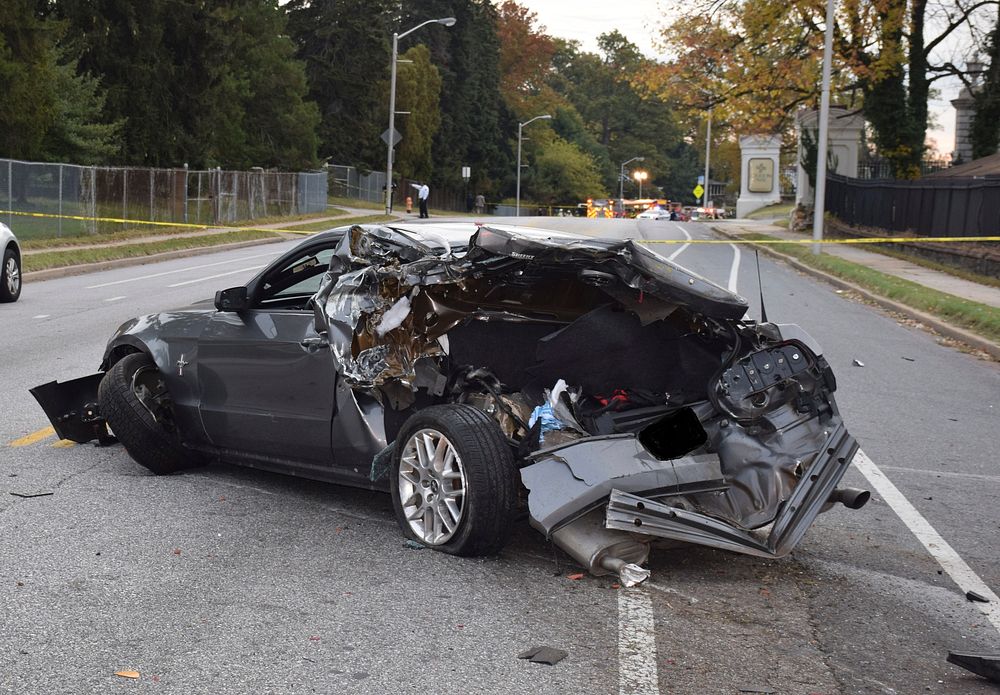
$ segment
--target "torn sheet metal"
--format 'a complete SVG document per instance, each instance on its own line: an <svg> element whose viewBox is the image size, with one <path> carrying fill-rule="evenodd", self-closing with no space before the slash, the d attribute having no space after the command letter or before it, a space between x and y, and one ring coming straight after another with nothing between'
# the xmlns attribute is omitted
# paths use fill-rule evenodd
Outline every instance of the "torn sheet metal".
<svg viewBox="0 0 1000 695"><path fill-rule="evenodd" d="M783 557L796 546L828 500L844 474L858 449L858 444L843 426L839 425L830 434L825 447L783 505L766 538L740 529L722 520L619 490L611 492L607 513L607 528L631 531L639 530L645 534L765 557Z"/></svg>
<svg viewBox="0 0 1000 695"><path fill-rule="evenodd" d="M659 494L677 494L686 490L718 489L723 483L718 458L713 455L689 456L670 461L659 461L649 454L632 433L589 438L537 452L531 456L533 463L521 469L522 482L529 491L528 501L531 524L548 536L558 527L571 521L605 500L614 488L637 492L655 491Z"/></svg>

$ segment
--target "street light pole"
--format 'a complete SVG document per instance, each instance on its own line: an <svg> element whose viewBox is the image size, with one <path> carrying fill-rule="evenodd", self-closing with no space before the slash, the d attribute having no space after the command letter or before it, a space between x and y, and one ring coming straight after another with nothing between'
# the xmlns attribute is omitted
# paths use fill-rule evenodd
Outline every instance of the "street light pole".
<svg viewBox="0 0 1000 695"><path fill-rule="evenodd" d="M710 106L708 110L708 115L706 139L706 152L705 173L704 177L705 181L705 188L702 200L702 206L707 212L708 204L707 206L710 186L709 172L710 174L710 146L711 138L712 110Z"/></svg>
<svg viewBox="0 0 1000 695"><path fill-rule="evenodd" d="M523 127L536 120L543 119L541 120L551 119L552 115L544 114L532 118L523 123L519 122L518 127L517 167L516 184L516 209L515 216L520 217L520 199L521 177L522 134Z"/></svg>
<svg viewBox="0 0 1000 695"><path fill-rule="evenodd" d="M816 171L816 185L814 205L813 236L812 253L817 255L821 252L825 207L825 197L827 161L831 71L834 12L834 0L827 0L821 100L819 119L818 147Z"/></svg>
<svg viewBox="0 0 1000 695"><path fill-rule="evenodd" d="M624 170L625 166L630 163L634 161L644 161L644 156L636 156L622 163L620 167L620 172L619 183L620 181L619 200L623 206L623 185L625 177Z"/></svg>
<svg viewBox="0 0 1000 695"><path fill-rule="evenodd" d="M642 184L644 180L648 177L648 172L642 171L636 171L633 176L639 185L638 198L642 200Z"/></svg>
<svg viewBox="0 0 1000 695"><path fill-rule="evenodd" d="M449 27L453 26L457 22L454 17L427 20L401 34L393 32L390 79L389 124L388 134L385 197L385 214L391 214L392 200L392 174L395 144L394 139L395 130L394 123L396 113L395 105L398 46L398 41L413 32L429 24L436 23Z"/></svg>

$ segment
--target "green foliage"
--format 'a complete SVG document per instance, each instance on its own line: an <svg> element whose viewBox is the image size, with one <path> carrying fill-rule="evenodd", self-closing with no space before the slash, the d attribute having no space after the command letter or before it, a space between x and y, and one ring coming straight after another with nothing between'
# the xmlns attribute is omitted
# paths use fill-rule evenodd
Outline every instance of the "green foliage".
<svg viewBox="0 0 1000 695"><path fill-rule="evenodd" d="M397 109L410 112L396 118L397 128L402 136L396 155L396 166L401 176L419 181L430 180L433 168L432 144L441 122L439 104L442 81L437 69L431 62L429 49L422 44L411 48L402 55L397 74Z"/></svg>
<svg viewBox="0 0 1000 695"><path fill-rule="evenodd" d="M527 184L523 184L524 196L529 199L552 204L584 200L589 197L598 197L605 194L605 188L593 159L574 145L558 137L554 137L541 148L534 160L533 173L527 177Z"/></svg>
<svg viewBox="0 0 1000 695"><path fill-rule="evenodd" d="M989 64L983 86L975 95L975 113L970 132L973 159L997 153L1000 142L1000 19L997 24L990 36L989 43Z"/></svg>
<svg viewBox="0 0 1000 695"><path fill-rule="evenodd" d="M285 11L271 0L221 0L211 3L152 0L136 3L126 0L60 0L52 4L53 13L67 22L79 56L79 69L100 76L108 93L104 111L108 121L123 119L123 159L128 163L170 167L188 163L196 167L218 165L237 168L252 166L303 168L315 162L315 129L319 119L315 106L306 102L307 85L302 65L293 59L294 45L285 34Z"/></svg>
<svg viewBox="0 0 1000 695"><path fill-rule="evenodd" d="M356 166L364 170L384 168L387 151L379 136L388 125L388 88L393 9L399 4L390 0L293 0L286 5L289 15L288 29L296 44L298 57L305 62L309 88L308 97L319 106L321 120L318 130L320 156L335 163Z"/></svg>

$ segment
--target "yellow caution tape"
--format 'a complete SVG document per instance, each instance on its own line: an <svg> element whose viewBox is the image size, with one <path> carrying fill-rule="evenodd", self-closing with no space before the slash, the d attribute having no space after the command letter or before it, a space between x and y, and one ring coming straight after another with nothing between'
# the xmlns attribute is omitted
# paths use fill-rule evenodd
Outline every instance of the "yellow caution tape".
<svg viewBox="0 0 1000 695"><path fill-rule="evenodd" d="M316 231L306 231L276 228L263 228L244 226L211 225L188 223L141 220L121 218L80 216L46 213L5 210L0 210L0 215L12 215L36 218L55 219L62 219L91 222L119 223L199 230L242 231L276 232L309 235L317 233ZM309 220L296 221L296 224L308 224Z"/></svg>
<svg viewBox="0 0 1000 695"><path fill-rule="evenodd" d="M798 239L680 239L636 240L641 243L658 244L809 244L819 243L825 245L854 244L884 244L921 242L942 243L1000 242L1000 236L972 236L970 237L878 237L827 239L817 242L810 238ZM310 235L318 232L279 228L263 228L244 226L211 225L187 223L140 220L120 218L80 216L6 210L0 210L0 215L14 215L38 218L60 219L168 227L203 230L238 231L258 231ZM587 218L596 217L596 211L588 209ZM303 220L300 224L309 224L308 220ZM329 220L335 224L337 220Z"/></svg>

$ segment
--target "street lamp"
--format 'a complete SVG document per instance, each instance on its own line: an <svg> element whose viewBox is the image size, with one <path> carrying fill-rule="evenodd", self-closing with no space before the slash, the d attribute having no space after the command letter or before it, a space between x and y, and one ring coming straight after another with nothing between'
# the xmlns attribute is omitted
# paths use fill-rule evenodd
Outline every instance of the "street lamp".
<svg viewBox="0 0 1000 695"><path fill-rule="evenodd" d="M705 173L704 178L705 182L704 191L702 199L702 206L707 212L709 196L710 184L709 174L710 172L710 149L711 135L712 113L711 107L708 107L708 114L706 140L706 150Z"/></svg>
<svg viewBox="0 0 1000 695"><path fill-rule="evenodd" d="M639 199L642 199L642 187L643 181L648 178L648 172L639 170L638 170L633 173L633 178L638 182L639 186Z"/></svg>
<svg viewBox="0 0 1000 695"><path fill-rule="evenodd" d="M390 85L389 122L387 150L385 213L390 215L392 204L392 174L394 147L394 134L395 100L398 50L398 41L413 32L429 24L437 23L449 27L453 26L456 22L455 17L448 17L428 20L402 33L393 33Z"/></svg>
<svg viewBox="0 0 1000 695"><path fill-rule="evenodd" d="M523 127L536 120L544 120L553 118L550 114L545 114L534 117L523 123L519 122L518 127L517 171L516 198L516 211L515 216L519 218L520 212L520 198L521 176L522 133Z"/></svg>
<svg viewBox="0 0 1000 695"><path fill-rule="evenodd" d="M634 161L644 161L644 156L636 156L622 163L620 167L620 174L619 181L620 183L619 198L623 206L623 185L625 178L624 169L626 165Z"/></svg>

